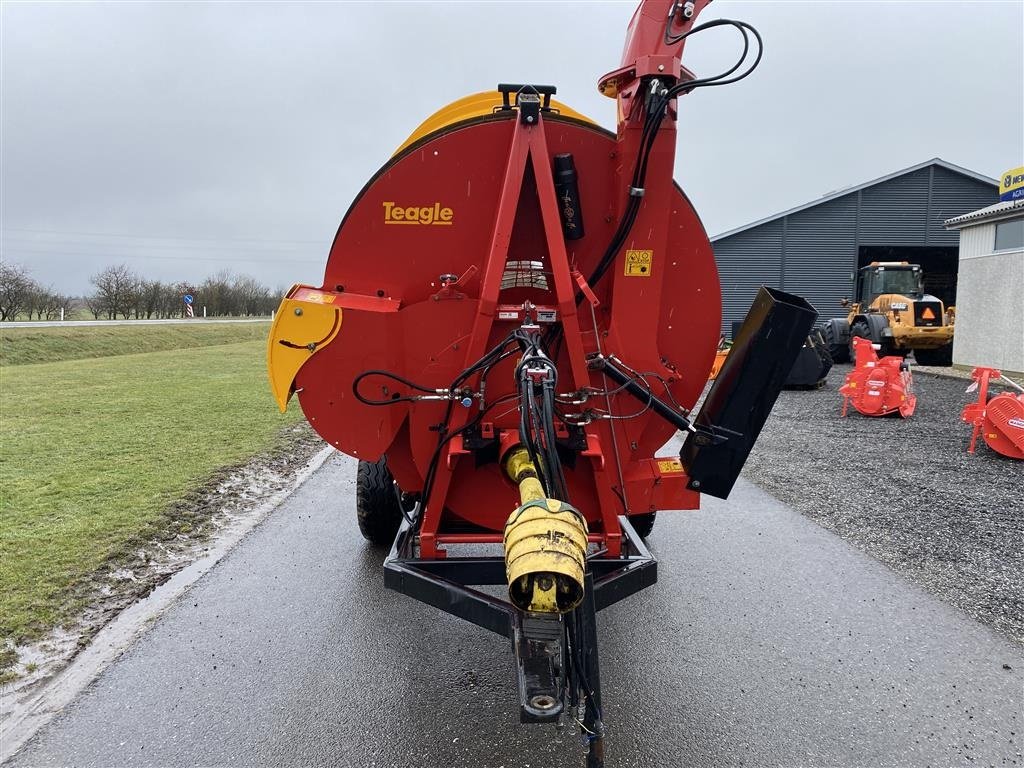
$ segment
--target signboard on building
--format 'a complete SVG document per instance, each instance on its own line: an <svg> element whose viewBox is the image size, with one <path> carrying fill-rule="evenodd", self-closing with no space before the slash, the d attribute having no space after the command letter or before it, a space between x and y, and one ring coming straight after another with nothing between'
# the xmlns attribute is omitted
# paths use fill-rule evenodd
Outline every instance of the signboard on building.
<svg viewBox="0 0 1024 768"><path fill-rule="evenodd" d="M1000 201L1011 201L1024 200L1024 166L1009 170L1001 174L1000 183Z"/></svg>

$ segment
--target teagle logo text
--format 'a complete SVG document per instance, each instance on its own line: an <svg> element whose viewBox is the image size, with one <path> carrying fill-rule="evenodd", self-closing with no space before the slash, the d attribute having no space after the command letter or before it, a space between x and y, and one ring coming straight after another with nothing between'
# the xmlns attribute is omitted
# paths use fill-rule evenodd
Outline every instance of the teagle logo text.
<svg viewBox="0 0 1024 768"><path fill-rule="evenodd" d="M383 202L385 224L419 225L440 225L449 226L453 224L453 209L446 207L442 207L438 201L430 207L413 206L407 207L400 206L393 202Z"/></svg>

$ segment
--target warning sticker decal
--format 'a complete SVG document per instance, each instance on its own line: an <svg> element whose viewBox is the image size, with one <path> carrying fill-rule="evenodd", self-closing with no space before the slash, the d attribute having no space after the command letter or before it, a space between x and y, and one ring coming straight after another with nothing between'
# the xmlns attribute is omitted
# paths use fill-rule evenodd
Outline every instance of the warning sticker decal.
<svg viewBox="0 0 1024 768"><path fill-rule="evenodd" d="M295 296L296 300L327 304L333 303L335 297L331 294L316 292L309 292L304 295L300 294Z"/></svg>
<svg viewBox="0 0 1024 768"><path fill-rule="evenodd" d="M627 250L624 269L624 276L631 276L650 277L652 268L653 256L653 250Z"/></svg>
<svg viewBox="0 0 1024 768"><path fill-rule="evenodd" d="M676 459L663 459L657 461L658 468L661 473L667 473L682 472L683 469L680 460Z"/></svg>

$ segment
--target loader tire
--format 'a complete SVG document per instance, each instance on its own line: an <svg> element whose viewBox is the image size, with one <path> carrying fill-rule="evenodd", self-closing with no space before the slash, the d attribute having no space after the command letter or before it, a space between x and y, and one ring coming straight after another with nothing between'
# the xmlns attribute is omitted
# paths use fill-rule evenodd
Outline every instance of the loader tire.
<svg viewBox="0 0 1024 768"><path fill-rule="evenodd" d="M939 366L943 367L952 365L952 344L948 344L936 349L928 350L919 349L914 351L914 356L917 364L925 366Z"/></svg>
<svg viewBox="0 0 1024 768"><path fill-rule="evenodd" d="M650 512L642 514L629 516L629 520L634 529L640 537L644 539L648 538L651 534L654 526L657 512Z"/></svg>
<svg viewBox="0 0 1024 768"><path fill-rule="evenodd" d="M836 335L835 328L831 323L826 323L821 330L821 336L831 358L834 363L845 363L850 361L850 354L849 347L845 344L840 342Z"/></svg>
<svg viewBox="0 0 1024 768"><path fill-rule="evenodd" d="M402 513L394 488L392 475L387 467L386 456L374 463L360 461L357 468L356 489L356 508L359 530L365 539L377 546L389 546L393 543L402 519Z"/></svg>
<svg viewBox="0 0 1024 768"><path fill-rule="evenodd" d="M854 343L854 338L859 337L872 341L870 328L866 322L859 320L851 325L850 334L850 341L848 349L849 360L855 360Z"/></svg>

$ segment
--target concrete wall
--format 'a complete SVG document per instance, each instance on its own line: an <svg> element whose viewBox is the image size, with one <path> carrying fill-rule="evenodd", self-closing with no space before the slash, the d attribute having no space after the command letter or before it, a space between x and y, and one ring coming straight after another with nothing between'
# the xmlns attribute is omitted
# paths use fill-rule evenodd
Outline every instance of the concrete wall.
<svg viewBox="0 0 1024 768"><path fill-rule="evenodd" d="M967 368L978 366L995 367L1009 373L1024 373L1024 250L993 252L995 229L993 222L964 227L961 231L956 326L953 353L954 365Z"/></svg>

